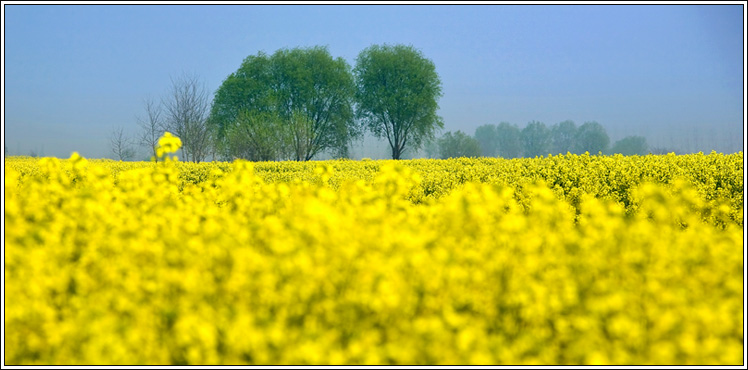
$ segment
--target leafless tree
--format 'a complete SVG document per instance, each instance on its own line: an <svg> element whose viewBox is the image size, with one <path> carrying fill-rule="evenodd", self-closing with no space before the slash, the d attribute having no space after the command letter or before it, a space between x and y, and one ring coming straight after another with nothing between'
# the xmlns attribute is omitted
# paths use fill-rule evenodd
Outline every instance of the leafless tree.
<svg viewBox="0 0 748 370"><path fill-rule="evenodd" d="M199 162L206 159L211 150L211 132L206 123L210 107L210 96L204 86L195 75L185 74L176 79L172 78L172 85L166 98L162 101L164 110L164 121L166 130L179 137L182 142L182 156L184 160Z"/></svg>
<svg viewBox="0 0 748 370"><path fill-rule="evenodd" d="M132 140L124 134L124 129L121 127L115 127L110 136L110 142L112 153L120 160L128 160L134 158L135 152L132 147Z"/></svg>
<svg viewBox="0 0 748 370"><path fill-rule="evenodd" d="M141 130L137 138L137 144L146 148L151 152L154 158L158 158L156 151L159 138L162 136L165 130L164 123L162 117L162 106L151 98L149 98L144 100L144 106L146 114L145 118L137 117L138 125Z"/></svg>

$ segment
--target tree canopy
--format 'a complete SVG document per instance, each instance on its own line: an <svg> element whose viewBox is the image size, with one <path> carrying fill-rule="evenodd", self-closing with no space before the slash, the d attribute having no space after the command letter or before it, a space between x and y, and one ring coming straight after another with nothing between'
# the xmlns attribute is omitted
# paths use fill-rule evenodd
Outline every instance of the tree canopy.
<svg viewBox="0 0 748 370"><path fill-rule="evenodd" d="M554 154L566 154L567 152L571 152L575 149L574 147L576 136L577 127L573 121L569 120L555 124L551 128L551 149Z"/></svg>
<svg viewBox="0 0 748 370"><path fill-rule="evenodd" d="M357 116L371 133L380 138L386 138L391 148L393 159L399 159L405 149L412 146L416 150L426 140L433 137L437 129L443 128L443 122L436 112L438 108L437 99L442 96L441 83L433 62L412 46L396 45L374 45L363 50L357 57L354 72L356 88L355 98L357 106Z"/></svg>
<svg viewBox="0 0 748 370"><path fill-rule="evenodd" d="M458 130L454 133L450 132L445 133L438 141L438 145L441 159L444 159L462 157L477 157L481 155L481 149L478 140Z"/></svg>
<svg viewBox="0 0 748 370"><path fill-rule="evenodd" d="M586 122L577 129L576 140L576 153L580 153L588 152L593 155L607 150L610 140L608 135L604 127L595 121L589 121L591 122Z"/></svg>
<svg viewBox="0 0 748 370"><path fill-rule="evenodd" d="M610 154L635 155L644 155L648 154L649 150L647 143L646 138L642 136L628 136L618 141L611 147Z"/></svg>
<svg viewBox="0 0 748 370"><path fill-rule="evenodd" d="M492 157L497 155L498 144L498 140L496 128L496 125L488 124L477 127L474 134L475 139L479 142L482 156Z"/></svg>
<svg viewBox="0 0 748 370"><path fill-rule="evenodd" d="M517 158L522 155L521 132L517 126L506 122L500 122L496 129L496 132L498 144L497 145L497 152L500 157L507 158Z"/></svg>
<svg viewBox="0 0 748 370"><path fill-rule="evenodd" d="M551 150L551 135L550 131L544 123L535 121L531 121L521 132L521 140L524 153L523 153L525 157L543 156L549 154Z"/></svg>
<svg viewBox="0 0 748 370"><path fill-rule="evenodd" d="M333 58L325 46L308 48L280 49L270 56L261 52L254 56L247 57L237 71L228 76L216 92L211 114L211 124L222 143L226 154L240 157L247 155L258 159L273 155L274 159L288 157L297 160L308 160L323 151L345 152L349 141L360 134L360 129L355 125L352 106L353 102L354 85L350 66L341 58ZM253 140L247 141L251 132L256 137L262 136L265 141ZM268 152L267 144L274 146L275 150ZM231 137L236 134L246 137Z"/></svg>

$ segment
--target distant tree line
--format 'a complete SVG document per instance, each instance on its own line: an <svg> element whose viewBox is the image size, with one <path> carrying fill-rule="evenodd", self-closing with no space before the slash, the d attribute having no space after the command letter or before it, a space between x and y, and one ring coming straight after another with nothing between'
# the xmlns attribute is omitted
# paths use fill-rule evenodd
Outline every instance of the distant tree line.
<svg viewBox="0 0 748 370"><path fill-rule="evenodd" d="M159 100L148 99L144 102L145 118L138 118L139 134L133 139L125 137L121 128L114 128L110 140L110 147L116 159L127 160L134 156L133 145L140 145L155 155L157 140L166 130L178 136L184 144L180 152L184 160L199 162L209 158L229 160L239 158L256 161L287 160L307 161L324 152L336 157L348 157L352 140L359 138L367 131L389 143L393 159L400 159L406 150L413 151L434 138L435 132L443 127L443 121L436 113L441 92L441 82L433 63L414 47L402 45L374 45L359 52L354 69L343 58L333 58L325 47L281 49L270 55L261 52L247 57L236 71L227 77L211 97L195 75L184 75L172 81L172 86L166 95Z"/></svg>
<svg viewBox="0 0 748 370"><path fill-rule="evenodd" d="M349 157L351 143L367 132L387 142L393 159L399 159L424 147L429 157L475 157L479 156L513 158L542 156L561 153L626 154L668 153L669 149L648 147L645 137L629 136L610 145L610 140L603 126L593 120L578 126L572 121L564 121L548 127L543 122L531 121L523 128L506 122L479 126L472 137L462 131L448 132L437 138L435 134L445 126L437 113L442 87L434 63L411 45L372 45L359 53L352 68L343 58L334 58L325 47L281 49L269 55L262 52L246 57L237 70L226 78L212 96L196 75L184 74L171 80L170 89L159 99L148 98L144 102L145 117L137 117L139 132L132 138L126 136L122 127L114 128L110 136L110 148L115 158L126 161L135 157L134 145L142 146L154 160L158 138L168 131L180 138L183 144L180 154L183 160L199 162L211 159L231 160L238 158L256 161L286 160L307 161L325 152L335 158Z"/></svg>
<svg viewBox="0 0 748 370"><path fill-rule="evenodd" d="M587 152L593 155L604 154L643 155L660 151L666 151L666 149L651 148L647 145L646 138L639 136L628 136L609 146L610 139L604 127L595 121L586 122L578 128L573 121L567 120L548 127L543 122L531 121L522 129L513 124L502 122L497 125L489 124L478 127L472 137L460 131L446 133L436 140L436 148L427 146L427 155L432 156L437 153L439 158L466 157L479 157L477 156L512 158L544 156L551 154L564 154L568 153L581 154Z"/></svg>

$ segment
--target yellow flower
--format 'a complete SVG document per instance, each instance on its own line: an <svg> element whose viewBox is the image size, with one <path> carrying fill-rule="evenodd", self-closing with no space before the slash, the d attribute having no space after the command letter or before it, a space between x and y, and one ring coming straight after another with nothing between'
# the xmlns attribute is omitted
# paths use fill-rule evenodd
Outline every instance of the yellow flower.
<svg viewBox="0 0 748 370"><path fill-rule="evenodd" d="M177 163L120 162L82 158L75 152L68 160L9 157L5 163L5 359L7 364L173 364L180 365L347 364L456 364L477 365L688 364L735 365L743 361L743 153L628 157L569 155L508 160L499 158L393 161ZM161 159L179 148L179 139L165 133L159 148Z"/></svg>
<svg viewBox="0 0 748 370"><path fill-rule="evenodd" d="M174 153L182 147L182 143L179 137L174 136L169 132L165 132L163 136L158 140L157 155L160 156L170 153Z"/></svg>

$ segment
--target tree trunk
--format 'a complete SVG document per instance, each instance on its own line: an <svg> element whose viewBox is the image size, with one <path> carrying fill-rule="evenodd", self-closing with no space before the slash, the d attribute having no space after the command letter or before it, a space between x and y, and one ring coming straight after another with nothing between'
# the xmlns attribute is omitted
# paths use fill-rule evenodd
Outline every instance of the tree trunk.
<svg viewBox="0 0 748 370"><path fill-rule="evenodd" d="M392 158L396 160L399 160L402 153L402 150L396 146L393 146L392 149Z"/></svg>

